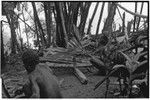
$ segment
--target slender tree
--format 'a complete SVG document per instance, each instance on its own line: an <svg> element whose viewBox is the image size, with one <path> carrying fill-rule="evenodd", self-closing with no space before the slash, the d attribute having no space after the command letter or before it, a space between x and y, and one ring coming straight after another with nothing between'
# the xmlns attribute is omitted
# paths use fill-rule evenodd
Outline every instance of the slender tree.
<svg viewBox="0 0 150 100"><path fill-rule="evenodd" d="M122 28L122 32L124 35L125 29L125 12L123 13L123 17Z"/></svg>
<svg viewBox="0 0 150 100"><path fill-rule="evenodd" d="M34 15L33 13L34 17L35 29L35 33L37 37L37 43L36 41L38 48L39 46L39 50L41 48L40 39L39 32L38 31L38 27L36 19L36 14L34 13L36 13L34 9L33 11Z"/></svg>
<svg viewBox="0 0 150 100"><path fill-rule="evenodd" d="M74 9L73 21L74 25L77 25L78 14L81 3L79 2L78 2Z"/></svg>
<svg viewBox="0 0 150 100"><path fill-rule="evenodd" d="M85 35L84 34L85 25L87 20L88 15L91 4L91 2L86 2L84 5L84 2L83 2L80 8L81 18L79 26L79 29L81 33L81 36Z"/></svg>
<svg viewBox="0 0 150 100"><path fill-rule="evenodd" d="M139 16L139 18L136 29L138 31L139 26L141 18ZM142 14L144 2L142 2L141 7L140 14Z"/></svg>
<svg viewBox="0 0 150 100"><path fill-rule="evenodd" d="M110 8L112 10L109 10L107 18L104 24L104 26L102 32L103 34L109 38L111 34L112 30L112 24L114 20L114 16L116 11L116 7L115 3L111 3Z"/></svg>
<svg viewBox="0 0 150 100"><path fill-rule="evenodd" d="M38 22L37 23L39 31L42 44L43 47L45 47L47 43L45 37L45 33L44 32L41 24L36 10L36 6L34 2L32 2L32 4L35 16L36 20L34 20Z"/></svg>
<svg viewBox="0 0 150 100"><path fill-rule="evenodd" d="M97 3L94 10L93 14L89 22L87 33L88 34L90 34L91 26L92 23L95 15L96 14L99 3Z"/></svg>
<svg viewBox="0 0 150 100"><path fill-rule="evenodd" d="M17 39L16 41L16 35L15 31L14 22L13 15L11 14L7 14L6 17L8 21L10 27L11 35L11 53L16 54L16 43Z"/></svg>
<svg viewBox="0 0 150 100"><path fill-rule="evenodd" d="M136 22L136 16L134 16L134 21L133 28L133 32L135 32ZM137 2L135 2L135 14L137 11Z"/></svg>
<svg viewBox="0 0 150 100"><path fill-rule="evenodd" d="M26 24L24 23L25 25L25 30L27 41L27 46L29 46L29 39L28 34L26 30L27 30L27 28ZM23 19L24 21L25 22L25 17L23 12L24 8L24 5L22 3L22 13Z"/></svg>
<svg viewBox="0 0 150 100"><path fill-rule="evenodd" d="M5 61L4 50L3 37L3 27L2 29L3 24L1 20L1 68L3 69L5 65Z"/></svg>
<svg viewBox="0 0 150 100"><path fill-rule="evenodd" d="M44 2L44 8L46 21L47 33L48 39L47 37L48 42L47 46L49 47L51 44L51 36L52 32L51 34L52 26L52 7L50 2Z"/></svg>
<svg viewBox="0 0 150 100"><path fill-rule="evenodd" d="M66 31L66 29L64 21L63 11L62 10L62 6L60 2L58 3L59 2L55 2L56 16L57 16L55 20L56 20L56 45L60 47L65 47L66 49L67 45L68 39Z"/></svg>
<svg viewBox="0 0 150 100"><path fill-rule="evenodd" d="M103 2L101 9L100 16L98 22L97 28L96 31L96 36L97 36L99 31L99 27L101 22L102 17L105 4L105 2Z"/></svg>

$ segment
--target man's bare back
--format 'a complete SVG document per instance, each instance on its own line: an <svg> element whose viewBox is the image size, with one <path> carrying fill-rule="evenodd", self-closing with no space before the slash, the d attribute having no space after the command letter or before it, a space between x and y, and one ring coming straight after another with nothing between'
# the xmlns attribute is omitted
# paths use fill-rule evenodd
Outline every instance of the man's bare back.
<svg viewBox="0 0 150 100"><path fill-rule="evenodd" d="M29 50L28 50L24 52L22 56L22 60L24 64L24 66L28 73L30 86L28 87L31 87L31 93L33 93L29 97L33 98L31 97L38 98L60 98L62 97L61 94L59 87L59 84L57 80L56 76L54 76L50 68L45 64L43 64L39 63L39 58L33 51Z"/></svg>
<svg viewBox="0 0 150 100"><path fill-rule="evenodd" d="M29 74L29 79L32 85L32 89L34 91L32 91L33 93L31 97L39 97L40 95L40 98L58 98L62 97L60 91L58 83L56 76L54 76L51 72L51 71L46 65L42 65L38 64L35 69L34 71Z"/></svg>

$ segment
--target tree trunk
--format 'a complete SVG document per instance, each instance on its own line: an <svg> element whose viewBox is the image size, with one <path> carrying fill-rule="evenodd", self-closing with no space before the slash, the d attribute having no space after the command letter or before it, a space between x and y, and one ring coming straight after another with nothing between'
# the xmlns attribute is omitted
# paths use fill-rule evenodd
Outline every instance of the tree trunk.
<svg viewBox="0 0 150 100"><path fill-rule="evenodd" d="M42 42L42 46L45 47L47 43L46 42L45 35L41 24L39 18L37 14L36 7L34 2L32 2L32 4L34 12L36 19L37 23L40 33L41 40Z"/></svg>
<svg viewBox="0 0 150 100"><path fill-rule="evenodd" d="M91 26L92 23L97 10L99 3L97 3L94 10L93 14L90 20L87 32L87 34L90 34Z"/></svg>
<svg viewBox="0 0 150 100"><path fill-rule="evenodd" d="M36 19L35 10L33 10L34 14L34 18L35 28L35 33L37 36L37 42L39 49L41 48L40 39L39 41L40 38L38 30L38 27Z"/></svg>
<svg viewBox="0 0 150 100"><path fill-rule="evenodd" d="M29 48L29 39L27 31L26 33L27 28L25 23L23 24L25 24L25 30L27 41L27 45ZM25 17L23 11L23 7L24 9L23 5L24 6L22 3L22 13L23 19L24 21L25 22Z"/></svg>
<svg viewBox="0 0 150 100"><path fill-rule="evenodd" d="M122 33L125 34L125 11L123 14L123 18L122 27Z"/></svg>
<svg viewBox="0 0 150 100"><path fill-rule="evenodd" d="M76 8L74 10L73 21L74 25L78 26L77 25L77 20L78 16L79 8L81 4L82 3L78 2Z"/></svg>
<svg viewBox="0 0 150 100"><path fill-rule="evenodd" d="M44 2L44 6L45 14L46 22L47 32L48 40L47 47L50 47L51 43L51 35L52 21L52 14L51 7L51 3L47 2Z"/></svg>
<svg viewBox="0 0 150 100"><path fill-rule="evenodd" d="M2 27L3 25L1 20L1 68L3 69L5 65L5 61L4 50L3 37L3 32Z"/></svg>
<svg viewBox="0 0 150 100"><path fill-rule="evenodd" d="M138 31L139 29L138 30L141 18L140 19L140 16L138 21L136 30ZM142 13L144 2L142 2L141 7L140 14L142 14Z"/></svg>
<svg viewBox="0 0 150 100"><path fill-rule="evenodd" d="M83 33L81 35L83 38L85 26L88 15L88 14L90 7L91 3L89 2L87 2L87 4L86 2L84 7L82 3L82 6L80 7L81 13L81 19L79 27L80 32Z"/></svg>
<svg viewBox="0 0 150 100"><path fill-rule="evenodd" d="M101 21L103 13L105 3L104 1L101 8L100 17L99 18L97 27L96 32L96 38L98 36L99 28Z"/></svg>
<svg viewBox="0 0 150 100"><path fill-rule="evenodd" d="M10 27L11 33L11 53L16 54L16 44L15 46L16 42L16 35L14 26L14 22L13 15L11 14L6 14L7 19Z"/></svg>
<svg viewBox="0 0 150 100"><path fill-rule="evenodd" d="M62 47L66 47L64 48L68 47L67 43L68 45L67 41L68 43L68 38L66 30L64 18L62 10L62 6L61 3L56 2L55 5L56 10L57 14L56 23L56 42L57 46Z"/></svg>
<svg viewBox="0 0 150 100"><path fill-rule="evenodd" d="M23 39L21 35L21 30L19 22L18 25L18 29L20 34L19 38L20 42L21 51L23 51Z"/></svg>
<svg viewBox="0 0 150 100"><path fill-rule="evenodd" d="M136 22L136 16L134 16L134 20L133 29L133 34L135 32ZM135 2L135 14L137 11L137 2Z"/></svg>
<svg viewBox="0 0 150 100"><path fill-rule="evenodd" d="M116 6L113 2L110 6L111 11L110 9L105 23L102 31L103 34L108 37L109 40L112 30L112 24L114 20L114 17L116 9Z"/></svg>

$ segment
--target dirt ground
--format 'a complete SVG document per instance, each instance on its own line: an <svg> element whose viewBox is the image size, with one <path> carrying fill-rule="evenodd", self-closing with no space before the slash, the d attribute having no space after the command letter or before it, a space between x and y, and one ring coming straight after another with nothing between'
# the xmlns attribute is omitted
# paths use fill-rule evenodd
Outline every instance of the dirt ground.
<svg viewBox="0 0 150 100"><path fill-rule="evenodd" d="M101 80L105 77L104 76L94 75L86 70L87 69L81 69L81 70L86 76L88 80L88 83L85 85L81 84L77 77L68 70L67 71L63 69L55 69L53 70L55 74L58 78L58 80L63 80L60 86L61 88L61 92L64 98L104 98L104 95L106 90L105 85L106 85L105 81L99 88L98 87L95 91L93 90L95 85ZM5 82L5 84L8 90L10 95L13 95L13 92L17 89L21 87L20 83L21 84L24 84L25 82L26 75L27 75L25 70L22 66L22 68L19 68L23 65L21 64L20 64L13 66L13 67L9 65L6 67L8 67L10 71L6 73L2 74L2 76ZM109 88L108 98L114 98L113 94L116 90L117 92L119 87L117 84L113 84L117 79L113 77L110 78L111 82ZM5 97L4 93L2 93L3 95L1 96Z"/></svg>

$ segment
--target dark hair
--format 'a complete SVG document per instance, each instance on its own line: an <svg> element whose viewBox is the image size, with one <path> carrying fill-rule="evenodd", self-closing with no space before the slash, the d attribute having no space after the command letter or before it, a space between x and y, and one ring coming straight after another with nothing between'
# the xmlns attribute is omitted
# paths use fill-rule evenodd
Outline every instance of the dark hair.
<svg viewBox="0 0 150 100"><path fill-rule="evenodd" d="M23 52L22 57L23 64L24 64L27 71L30 72L34 70L36 65L39 63L39 58L37 54L32 50L25 50L27 51Z"/></svg>

